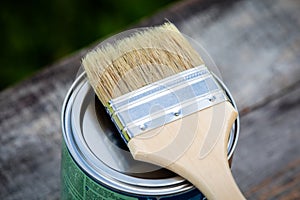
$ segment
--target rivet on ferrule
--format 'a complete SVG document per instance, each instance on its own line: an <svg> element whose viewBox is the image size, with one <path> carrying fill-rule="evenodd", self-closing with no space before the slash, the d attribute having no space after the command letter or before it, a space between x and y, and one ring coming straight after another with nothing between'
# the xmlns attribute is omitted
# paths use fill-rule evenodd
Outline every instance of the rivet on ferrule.
<svg viewBox="0 0 300 200"><path fill-rule="evenodd" d="M142 131L146 130L147 126L145 124L141 124L139 127Z"/></svg>
<svg viewBox="0 0 300 200"><path fill-rule="evenodd" d="M174 116L178 117L180 114L181 113L179 109L178 111L177 111L173 113L174 115Z"/></svg>
<svg viewBox="0 0 300 200"><path fill-rule="evenodd" d="M216 99L216 97L214 96L210 97L209 100L210 102L214 102Z"/></svg>

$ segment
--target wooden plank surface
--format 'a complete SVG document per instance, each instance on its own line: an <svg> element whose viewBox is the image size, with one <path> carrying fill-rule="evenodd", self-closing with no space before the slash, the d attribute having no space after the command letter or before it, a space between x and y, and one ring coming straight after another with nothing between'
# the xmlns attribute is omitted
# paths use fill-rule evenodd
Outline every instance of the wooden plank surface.
<svg viewBox="0 0 300 200"><path fill-rule="evenodd" d="M290 88L279 98L271 100L263 106L250 112L242 117L241 124L241 133L237 150L234 159L233 172L241 188L249 199L300 199L299 193L300 189L300 131L299 127L300 111L300 85L299 81L296 85Z"/></svg>
<svg viewBox="0 0 300 200"><path fill-rule="evenodd" d="M228 86L236 100L241 114L241 133L233 164L233 173L242 190L249 199L300 199L300 127L299 123L300 111L300 2L296 0L252 0L230 1L188 0L179 2L171 7L143 21L137 26L157 24L163 22L166 18L175 23L181 31L191 36L205 48L216 64L221 73L224 81ZM80 58L86 53L84 49L57 63L33 77L15 86L0 93L0 199L58 199L60 184L59 176L61 136L60 125L60 111L63 99L75 76L80 65Z"/></svg>
<svg viewBox="0 0 300 200"><path fill-rule="evenodd" d="M40 73L36 76L8 90L1 92L0 97L0 142L0 199L59 199L60 183L59 177L61 137L60 122L60 112L63 99L75 76L75 72L79 65L79 55L60 63Z"/></svg>

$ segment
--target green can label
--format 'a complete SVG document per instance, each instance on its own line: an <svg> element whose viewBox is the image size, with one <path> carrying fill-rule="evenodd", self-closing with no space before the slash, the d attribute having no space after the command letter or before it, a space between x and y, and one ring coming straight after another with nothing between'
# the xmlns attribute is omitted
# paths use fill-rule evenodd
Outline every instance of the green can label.
<svg viewBox="0 0 300 200"><path fill-rule="evenodd" d="M63 143L62 152L61 175L62 186L61 190L61 199L72 199L85 200L89 199L98 200L108 200L106 199L115 200L138 200L138 198L123 195L112 191L97 183L86 175L76 164L73 160L69 153L64 144Z"/></svg>
<svg viewBox="0 0 300 200"><path fill-rule="evenodd" d="M65 144L63 142L62 149L61 176L61 199L64 200L126 200L158 200L156 199L165 200L199 200L203 200L203 195L196 189L187 192L183 194L177 194L169 196L153 197L155 196L130 196L116 192L107 188L93 180L93 179L86 175L75 162L69 153Z"/></svg>

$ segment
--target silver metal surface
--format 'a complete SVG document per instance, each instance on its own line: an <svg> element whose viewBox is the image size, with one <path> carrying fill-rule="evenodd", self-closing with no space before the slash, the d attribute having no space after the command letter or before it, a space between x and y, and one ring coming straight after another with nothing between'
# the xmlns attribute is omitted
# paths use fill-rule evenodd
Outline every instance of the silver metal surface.
<svg viewBox="0 0 300 200"><path fill-rule="evenodd" d="M228 100L226 93L206 67L202 64L201 66L190 69L151 84L117 98L113 99L109 102L108 112L111 116L112 120L115 124L124 138L127 142L132 138L146 131L151 130L184 117L191 114L222 102Z"/></svg>

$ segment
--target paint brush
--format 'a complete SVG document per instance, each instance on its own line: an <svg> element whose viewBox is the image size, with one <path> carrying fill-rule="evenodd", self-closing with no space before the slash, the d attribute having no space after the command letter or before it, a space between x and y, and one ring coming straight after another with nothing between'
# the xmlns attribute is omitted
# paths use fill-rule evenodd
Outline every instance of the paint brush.
<svg viewBox="0 0 300 200"><path fill-rule="evenodd" d="M160 26L146 28L122 38L98 47L90 52L83 58L82 62L89 81L98 97L107 110L129 149L134 159L144 161L164 167L180 175L192 183L209 199L244 199L232 176L227 157L227 144L231 128L237 116L237 112L229 101L225 92L205 65L199 54L173 24L168 22Z"/></svg>

